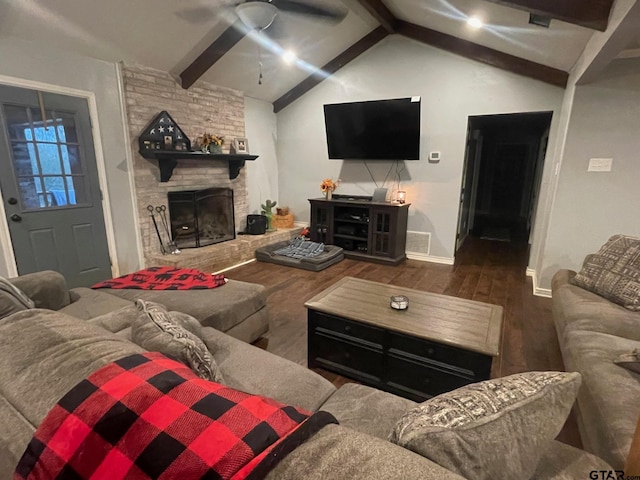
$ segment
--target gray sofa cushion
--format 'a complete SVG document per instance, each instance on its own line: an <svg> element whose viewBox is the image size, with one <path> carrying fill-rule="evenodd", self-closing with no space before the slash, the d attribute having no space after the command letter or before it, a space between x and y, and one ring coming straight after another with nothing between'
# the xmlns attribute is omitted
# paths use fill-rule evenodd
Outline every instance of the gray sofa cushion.
<svg viewBox="0 0 640 480"><path fill-rule="evenodd" d="M341 425L383 439L387 439L389 433L403 414L416 406L416 402L367 386L349 382L341 387L321 406L321 410L326 411L334 415Z"/></svg>
<svg viewBox="0 0 640 480"><path fill-rule="evenodd" d="M482 479L511 478L529 478L533 475L543 453L561 429L570 411L580 384L580 375L576 373L552 372L528 372L472 384L437 396L409 411L400 419L390 435L391 441L418 453L467 478Z"/></svg>
<svg viewBox="0 0 640 480"><path fill-rule="evenodd" d="M586 256L581 270L573 279L574 284L602 296L631 310L640 311L640 238L621 235L614 235L599 249L597 253Z"/></svg>
<svg viewBox="0 0 640 480"><path fill-rule="evenodd" d="M11 404L2 396L0 396L0 478L5 479L9 479L13 478L13 471L18 462L21 457L35 430L35 426L30 422Z"/></svg>
<svg viewBox="0 0 640 480"><path fill-rule="evenodd" d="M631 311L604 298L594 293L572 284L571 280L577 274L570 270L560 270L554 276L552 280L553 304L552 302L553 318L561 345L566 332L574 330L587 330L610 334L640 341L640 312Z"/></svg>
<svg viewBox="0 0 640 480"><path fill-rule="evenodd" d="M0 394L24 416L32 425L37 426L49 410L67 391L90 373L108 363L128 355L144 351L142 348L99 327L73 317L49 310L35 309L16 313L0 321Z"/></svg>
<svg viewBox="0 0 640 480"><path fill-rule="evenodd" d="M130 334L131 327L135 322L138 315L138 310L135 304L127 303L128 305L96 317L86 320L89 323L97 325L113 333L121 333L127 330ZM129 334L129 339L131 339Z"/></svg>
<svg viewBox="0 0 640 480"><path fill-rule="evenodd" d="M69 290L64 278L60 273L49 270L27 274L9 279L12 283L27 295L30 299L34 301L36 308L40 308L54 310L58 310L70 304Z"/></svg>
<svg viewBox="0 0 640 480"><path fill-rule="evenodd" d="M235 389L272 398L282 403L297 406L309 411L314 412L337 390L330 382L307 368L284 359L211 328L205 327L202 331L202 338L218 364L224 377L225 385Z"/></svg>
<svg viewBox="0 0 640 480"><path fill-rule="evenodd" d="M75 317L86 320L105 314L124 307L132 305L133 302L122 299L106 293L102 290L94 290L84 287L78 287L70 290L69 294L71 300L70 304L60 309L59 311Z"/></svg>
<svg viewBox="0 0 640 480"><path fill-rule="evenodd" d="M200 290L161 291L130 289L102 289L100 293L125 299L133 302L138 299L160 303L172 311L179 311L193 316L204 326L209 326L222 331L227 331L267 305L265 288L261 285L244 282L229 280L227 284L214 289Z"/></svg>
<svg viewBox="0 0 640 480"><path fill-rule="evenodd" d="M640 342L597 332L575 330L567 333L561 348L566 369L580 372L583 378L583 384L578 394L578 419L582 441L585 449L599 456L617 469L622 469L631 443L640 413L640 374L632 372L617 365L613 361L621 355L640 347Z"/></svg>
<svg viewBox="0 0 640 480"><path fill-rule="evenodd" d="M601 471L610 472L614 469L603 460L596 456L558 441L552 441L541 458L534 474L530 480L565 480L588 479L593 478L593 471Z"/></svg>
<svg viewBox="0 0 640 480"><path fill-rule="evenodd" d="M192 369L196 375L204 379L222 383L223 378L217 365L210 352L198 335L201 331L201 327L195 319L185 314L178 314L168 311L162 306L156 303L136 300L138 315L132 329L131 335L133 342L150 351L156 351L176 358Z"/></svg>
<svg viewBox="0 0 640 480"><path fill-rule="evenodd" d="M280 462L265 478L269 480L418 480L432 479L445 480L463 478L429 460L391 443L338 425L328 425L285 457Z"/></svg>

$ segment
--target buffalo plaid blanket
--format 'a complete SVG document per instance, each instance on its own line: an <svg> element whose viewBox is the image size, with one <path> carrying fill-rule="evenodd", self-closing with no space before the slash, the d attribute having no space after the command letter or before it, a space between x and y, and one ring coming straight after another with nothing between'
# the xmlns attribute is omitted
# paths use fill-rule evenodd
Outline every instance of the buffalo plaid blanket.
<svg viewBox="0 0 640 480"><path fill-rule="evenodd" d="M101 288L124 289L161 290L180 290L203 289L211 289L225 284L226 282L224 275L214 275L205 273L195 269L176 268L165 266L152 267L95 284L90 288L97 289Z"/></svg>
<svg viewBox="0 0 640 480"><path fill-rule="evenodd" d="M139 479L160 478L189 480L202 478L244 480L263 478L279 460L328 423L337 423L334 417L324 411L312 414L291 406L286 406L270 399L241 392L198 378L188 367L157 352L129 356L99 369L68 392L48 414L36 431L15 471L14 480L33 479Z"/></svg>

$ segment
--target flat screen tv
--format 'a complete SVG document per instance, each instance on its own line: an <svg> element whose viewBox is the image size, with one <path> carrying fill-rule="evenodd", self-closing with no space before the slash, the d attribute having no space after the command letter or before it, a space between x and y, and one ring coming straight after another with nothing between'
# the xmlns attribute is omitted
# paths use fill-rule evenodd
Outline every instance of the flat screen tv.
<svg viewBox="0 0 640 480"><path fill-rule="evenodd" d="M325 124L328 150L329 159L360 160L418 160L420 141L420 101L419 97L397 99L334 104L324 105Z"/></svg>

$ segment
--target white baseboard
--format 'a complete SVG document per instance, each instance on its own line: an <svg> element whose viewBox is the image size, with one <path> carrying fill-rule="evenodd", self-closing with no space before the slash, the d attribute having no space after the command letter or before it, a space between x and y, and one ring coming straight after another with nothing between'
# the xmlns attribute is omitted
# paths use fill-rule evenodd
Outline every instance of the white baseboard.
<svg viewBox="0 0 640 480"><path fill-rule="evenodd" d="M537 274L535 270L527 267L526 271L526 275L532 278L532 285L533 295L542 297L551 298L552 296L552 292L550 289L540 288L538 285Z"/></svg>
<svg viewBox="0 0 640 480"><path fill-rule="evenodd" d="M406 252L407 258L409 259L428 262L449 265L453 265L455 259L451 257L441 257L426 255L422 253L416 252Z"/></svg>

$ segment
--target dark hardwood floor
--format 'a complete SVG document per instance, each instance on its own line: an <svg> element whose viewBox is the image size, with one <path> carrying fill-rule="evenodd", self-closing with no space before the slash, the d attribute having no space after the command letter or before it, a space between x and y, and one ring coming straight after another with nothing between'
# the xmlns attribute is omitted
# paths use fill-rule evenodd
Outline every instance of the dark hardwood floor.
<svg viewBox="0 0 640 480"><path fill-rule="evenodd" d="M490 241L469 237L456 256L456 261L454 266L409 260L396 267L347 259L321 272L312 272L260 262L254 262L226 272L227 278L262 284L267 288L271 320L271 330L255 344L277 355L306 366L307 358L307 323L304 302L344 276L351 276L384 283L500 305L504 308L503 338L500 356L492 364L492 377L499 377L526 371L541 370L564 370L551 313L551 299L533 296L531 279L525 275L529 249L526 243ZM558 438L565 443L581 447L575 419L571 416ZM315 370L338 386L352 380L319 369Z"/></svg>

